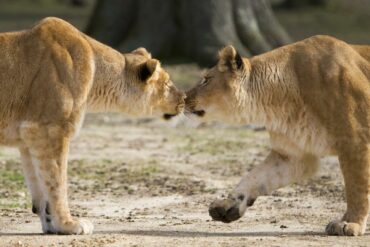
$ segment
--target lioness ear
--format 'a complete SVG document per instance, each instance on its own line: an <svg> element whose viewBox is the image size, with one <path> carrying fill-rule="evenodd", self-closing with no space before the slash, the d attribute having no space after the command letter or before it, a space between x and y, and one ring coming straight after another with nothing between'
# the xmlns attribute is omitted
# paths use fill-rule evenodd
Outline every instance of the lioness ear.
<svg viewBox="0 0 370 247"><path fill-rule="evenodd" d="M141 55L147 58L147 59L151 59L152 57L151 55L145 48L141 47L139 48L138 48L132 51L133 54Z"/></svg>
<svg viewBox="0 0 370 247"><path fill-rule="evenodd" d="M160 64L158 60L154 59L149 59L149 60L139 66L139 77L141 81L146 82L150 80L158 80L159 76L159 72Z"/></svg>
<svg viewBox="0 0 370 247"><path fill-rule="evenodd" d="M220 72L231 71L235 71L242 68L244 64L242 58L237 52L233 46L229 45L221 50L219 53L219 57L218 68Z"/></svg>

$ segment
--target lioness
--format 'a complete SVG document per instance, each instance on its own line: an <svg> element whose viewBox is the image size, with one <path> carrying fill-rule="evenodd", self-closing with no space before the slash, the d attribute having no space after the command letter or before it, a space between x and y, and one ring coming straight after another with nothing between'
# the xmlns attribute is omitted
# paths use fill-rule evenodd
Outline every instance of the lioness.
<svg viewBox="0 0 370 247"><path fill-rule="evenodd" d="M168 74L162 69L158 60L152 59L150 54L142 47L128 54L122 54L85 35L66 22L56 18L45 18L30 30L0 34L0 143L19 147L26 182L31 193L33 206L32 211L40 216L43 233L81 234L91 234L94 226L88 221L75 219L71 217L67 199L67 163L69 144L72 137L76 135L82 123L86 111L114 111L123 112L139 116L164 114L165 119L177 114L184 109L184 94L178 91L169 78Z"/></svg>
<svg viewBox="0 0 370 247"><path fill-rule="evenodd" d="M320 157L328 155L338 155L345 182L347 202L347 210L342 219L330 222L326 228L327 234L355 236L364 234L369 209L370 163L370 46L350 45L329 36L315 36L301 41L249 59L241 57L231 45L220 51L218 64L207 72L202 81L186 94L186 111L208 120L219 120L235 124L248 124L252 123L265 126L270 135L272 150L262 164L246 175L229 195L227 199L217 200L210 205L209 212L213 219L227 223L239 219L259 195L266 195L276 189L310 176L316 171Z"/></svg>

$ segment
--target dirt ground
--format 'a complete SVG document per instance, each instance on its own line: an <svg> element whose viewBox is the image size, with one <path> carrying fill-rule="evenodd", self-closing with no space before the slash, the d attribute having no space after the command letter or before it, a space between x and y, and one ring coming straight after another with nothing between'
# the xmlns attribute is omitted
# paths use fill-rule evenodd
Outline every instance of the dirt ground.
<svg viewBox="0 0 370 247"><path fill-rule="evenodd" d="M72 211L75 216L88 218L95 224L95 233L89 236L42 235L39 219L31 213L29 194L24 185L17 150L9 148L0 148L0 246L200 246L370 246L370 235L354 238L325 236L323 232L325 226L330 220L340 217L345 208L342 180L337 160L333 158L326 158L317 176L302 185L294 185L278 190L270 196L261 196L240 221L227 224L212 221L208 214L208 206L212 200L219 196L224 195L237 183L241 175L256 165L262 160L268 151L268 137L266 131L256 131L246 128L215 126L192 128L177 126L158 120L146 119L132 120L117 114L89 114L80 135L72 144L69 166L69 189Z"/></svg>

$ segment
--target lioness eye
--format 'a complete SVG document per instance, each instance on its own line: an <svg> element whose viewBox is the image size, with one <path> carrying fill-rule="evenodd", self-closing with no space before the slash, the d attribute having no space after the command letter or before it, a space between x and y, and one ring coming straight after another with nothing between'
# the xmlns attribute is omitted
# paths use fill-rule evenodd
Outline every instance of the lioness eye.
<svg viewBox="0 0 370 247"><path fill-rule="evenodd" d="M200 86L204 86L208 84L210 78L208 77L204 77L200 83Z"/></svg>
<svg viewBox="0 0 370 247"><path fill-rule="evenodd" d="M205 85L207 83L207 79L205 78L203 78L200 83L200 85Z"/></svg>

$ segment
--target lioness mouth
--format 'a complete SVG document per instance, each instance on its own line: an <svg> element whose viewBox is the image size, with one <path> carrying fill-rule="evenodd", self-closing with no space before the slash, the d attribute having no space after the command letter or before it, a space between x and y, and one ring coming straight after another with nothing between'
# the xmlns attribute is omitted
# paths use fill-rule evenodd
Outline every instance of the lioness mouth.
<svg viewBox="0 0 370 247"><path fill-rule="evenodd" d="M178 114L171 114L165 113L164 115L163 113L163 118L166 120L170 120L171 118L176 116Z"/></svg>
<svg viewBox="0 0 370 247"><path fill-rule="evenodd" d="M203 117L205 115L205 111L203 110L199 110L197 111L193 111L192 113L200 117Z"/></svg>

